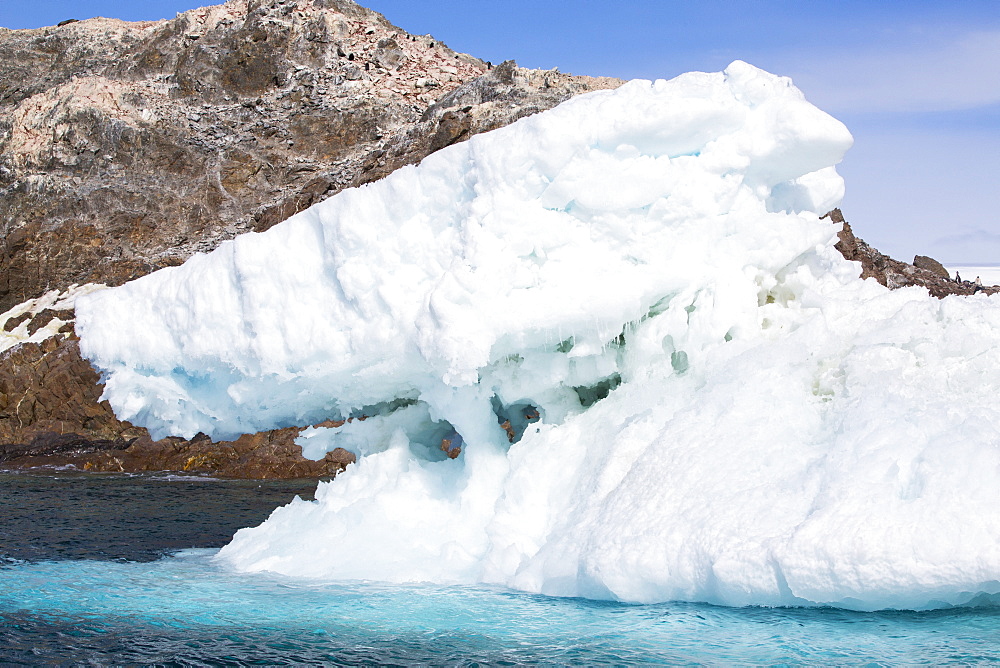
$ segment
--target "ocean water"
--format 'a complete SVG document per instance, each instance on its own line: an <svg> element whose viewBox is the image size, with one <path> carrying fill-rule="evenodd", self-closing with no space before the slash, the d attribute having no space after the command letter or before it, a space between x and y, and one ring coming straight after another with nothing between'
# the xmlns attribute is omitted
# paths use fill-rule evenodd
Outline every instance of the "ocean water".
<svg viewBox="0 0 1000 668"><path fill-rule="evenodd" d="M297 580L279 576L234 574L212 561L217 549L239 525L262 522L271 508L298 493L308 496L310 483L258 483L160 475L126 476L0 474L0 664L90 663L95 664L234 665L324 663L334 664L449 665L717 663L960 664L1000 662L1000 610L991 608L862 613L828 608L726 608L693 603L638 605L539 596L493 588Z"/></svg>

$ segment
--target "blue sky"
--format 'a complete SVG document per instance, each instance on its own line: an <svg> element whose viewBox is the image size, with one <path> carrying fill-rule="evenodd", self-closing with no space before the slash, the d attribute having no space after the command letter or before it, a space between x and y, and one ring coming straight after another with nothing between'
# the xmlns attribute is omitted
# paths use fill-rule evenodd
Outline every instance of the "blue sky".
<svg viewBox="0 0 1000 668"><path fill-rule="evenodd" d="M411 33L430 33L453 48L496 63L511 57L524 67L558 68L568 73L665 79L690 70L720 70L737 57L776 73L790 76L812 102L846 122L857 140L840 169L848 184L843 209L858 234L883 251L907 261L918 252L955 264L1000 263L1000 110L1000 0L908 1L713 0L576 1L370 0L364 3ZM132 20L167 18L205 3L194 0L37 0L28 3L0 0L0 25L15 28L47 26L64 19L102 15Z"/></svg>

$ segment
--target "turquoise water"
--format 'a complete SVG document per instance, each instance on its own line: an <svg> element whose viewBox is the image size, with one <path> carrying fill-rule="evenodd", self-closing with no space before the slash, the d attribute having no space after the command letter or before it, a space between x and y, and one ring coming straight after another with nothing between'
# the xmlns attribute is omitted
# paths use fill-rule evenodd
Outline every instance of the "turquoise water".
<svg viewBox="0 0 1000 668"><path fill-rule="evenodd" d="M959 664L1000 662L1000 610L993 608L923 612L893 611L862 613L831 609L724 608L698 604L676 603L644 606L538 596L485 587L451 587L348 582L306 582L277 576L235 574L212 561L218 546L164 552L152 562L135 526L130 527L132 548L145 560L133 559L101 544L125 544L113 526L94 518L88 531L77 532L71 551L54 536L46 544L36 526L37 558L11 557L13 521L29 522L30 499L38 492L52 504L51 487L70 497L81 492L99 512L102 501L117 500L130 489L137 490L137 514L170 501L170 514L184 516L187 499L204 515L215 513L226 518L260 496L286 497L292 489L215 481L153 480L149 478L73 479L0 476L0 497L6 497L8 511L0 521L0 586L0 663L152 663L174 665L241 665L267 663L485 664L794 663ZM227 501L215 508L206 502L206 490Z"/></svg>

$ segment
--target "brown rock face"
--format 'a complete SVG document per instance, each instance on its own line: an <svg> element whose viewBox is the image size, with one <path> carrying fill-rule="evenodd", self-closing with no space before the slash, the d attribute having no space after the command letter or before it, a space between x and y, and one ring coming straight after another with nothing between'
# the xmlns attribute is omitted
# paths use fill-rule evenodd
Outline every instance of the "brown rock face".
<svg viewBox="0 0 1000 668"><path fill-rule="evenodd" d="M188 11L169 21L133 23L98 18L35 30L0 31L0 312L54 289L92 282L116 285L183 260L246 231L262 231L342 189L373 181L438 149L553 106L578 93L620 85L620 80L520 69L512 61L493 68L477 58L455 52L429 36L413 36L350 0L230 0L227 4ZM100 396L97 376L81 358L74 340L55 336L0 352L0 445L0 467L71 464L96 470L195 470L236 477L292 477L330 475L351 460L350 454L336 450L320 463L303 459L293 441L299 430L287 429L246 436L230 443L212 443L204 438L151 440L145 430L117 421ZM58 319L46 332L70 333L72 313L45 309L10 317L0 327L26 338Z"/></svg>
<svg viewBox="0 0 1000 668"><path fill-rule="evenodd" d="M35 30L0 31L0 312L50 289L91 282L118 284L210 249L241 232L264 229L346 187L371 181L402 165L417 162L433 150L554 105L578 92L617 85L620 81L526 71L508 63L491 71L482 60L455 52L430 37L413 36L349 0L231 0L224 5L188 11L169 21L134 23L99 18ZM486 73L484 82L448 97Z"/></svg>
<svg viewBox="0 0 1000 668"><path fill-rule="evenodd" d="M255 226L255 214L308 191L306 200L327 192L349 185L361 165L361 156L385 134L417 119L434 99L410 83L419 75L437 80L439 94L481 74L487 67L476 59L415 41L377 14L349 2L233 0L225 5L187 12L170 21L135 24L97 18L48 29L11 31L0 35L0 228L4 241L0 262L0 312L47 289L88 282L117 284L181 260ZM388 59L380 41L394 35L404 44Z"/></svg>
<svg viewBox="0 0 1000 668"><path fill-rule="evenodd" d="M916 255L913 261L913 266L933 273L942 278L947 279L951 278L950 273L940 262L928 256Z"/></svg>
<svg viewBox="0 0 1000 668"><path fill-rule="evenodd" d="M923 267L899 261L881 253L856 236L839 209L835 209L826 216L834 223L842 226L836 247L846 259L860 262L862 267L861 278L874 278L881 284L892 289L913 286L925 287L933 297L942 298L949 295L971 295L981 291L990 294L1000 291L1000 287L980 287L969 281L958 281L951 279L947 270L931 258L925 258L941 269L936 270Z"/></svg>

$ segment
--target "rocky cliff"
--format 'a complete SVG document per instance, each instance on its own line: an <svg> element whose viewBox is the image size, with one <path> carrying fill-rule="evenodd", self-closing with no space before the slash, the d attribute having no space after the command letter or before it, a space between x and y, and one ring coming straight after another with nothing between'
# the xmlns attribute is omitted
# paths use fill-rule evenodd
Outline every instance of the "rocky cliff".
<svg viewBox="0 0 1000 668"><path fill-rule="evenodd" d="M232 0L226 4L186 12L169 21L135 23L96 18L48 29L0 31L0 312L51 289L86 283L117 284L209 249L241 232L263 229L344 188L370 181L448 144L552 106L574 94L621 82L518 69L512 62L496 66L453 51L430 36L412 36L349 0Z"/></svg>
<svg viewBox="0 0 1000 668"><path fill-rule="evenodd" d="M255 435L219 446L203 439L151 441L145 431L117 420L99 397L98 377L80 357L72 332L73 297L92 284L116 285L184 259L245 231L260 231L345 188L375 180L438 149L553 106L578 93L620 85L619 80L522 69L509 61L496 66L454 51L429 35L411 35L350 0L230 0L227 4L189 11L167 21L131 23L101 18L34 30L0 31L0 313L0 447L0 467L66 463L98 470L184 469L247 477L332 475L351 459L342 451L317 464L303 459L294 443L295 429Z"/></svg>

